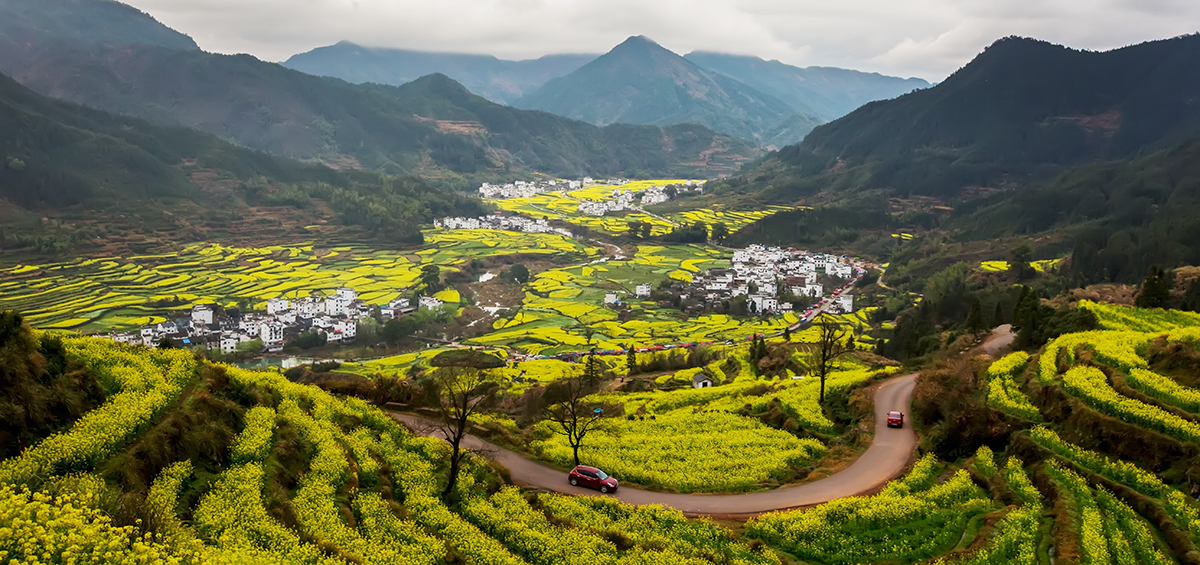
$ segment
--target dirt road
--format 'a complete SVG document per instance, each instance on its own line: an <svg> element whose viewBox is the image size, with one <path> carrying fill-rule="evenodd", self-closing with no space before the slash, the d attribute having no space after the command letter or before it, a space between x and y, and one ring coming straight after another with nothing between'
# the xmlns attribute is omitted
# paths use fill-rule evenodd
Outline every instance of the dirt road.
<svg viewBox="0 0 1200 565"><path fill-rule="evenodd" d="M986 353L991 356L996 357L998 353L1011 345L1014 341L1016 336L1010 324L1004 324L995 328L980 348Z"/></svg>
<svg viewBox="0 0 1200 565"><path fill-rule="evenodd" d="M872 491L902 473L914 451L917 439L908 420L902 429L887 428L886 412L899 409L907 415L916 378L916 373L887 380L874 391L875 409L875 437L866 452L847 468L826 478L809 483L752 493L719 495L662 493L621 486L615 496L625 502L638 505L659 504L675 508L689 515L751 515L777 510L819 504L827 501ZM515 482L523 486L540 488L573 495L608 496L586 488L569 486L564 472L529 460L514 452L498 447L469 435L464 444L471 449L484 451L485 455L508 468ZM394 417L420 433L428 427L422 418L393 412Z"/></svg>

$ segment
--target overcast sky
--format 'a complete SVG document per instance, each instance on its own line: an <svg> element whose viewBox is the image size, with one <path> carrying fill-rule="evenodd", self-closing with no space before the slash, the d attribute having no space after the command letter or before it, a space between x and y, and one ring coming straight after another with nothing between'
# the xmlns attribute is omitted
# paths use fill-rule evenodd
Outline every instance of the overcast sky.
<svg viewBox="0 0 1200 565"><path fill-rule="evenodd" d="M996 39L1010 35L1035 37L1078 48L1104 50L1149 40L1196 32L1200 25L1200 1L1194 0L124 0L193 38L205 50L222 53L249 53L266 60L281 61L293 54L345 40L365 45L423 50L490 54L509 59L532 58L551 53L603 53L630 35L646 35L679 54L700 50L752 55L801 66L835 66L940 81Z"/></svg>

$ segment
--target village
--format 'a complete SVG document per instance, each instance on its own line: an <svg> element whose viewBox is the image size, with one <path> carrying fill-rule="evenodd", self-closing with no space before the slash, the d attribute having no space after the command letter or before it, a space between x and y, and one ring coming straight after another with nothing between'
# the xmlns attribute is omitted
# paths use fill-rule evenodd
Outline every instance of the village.
<svg viewBox="0 0 1200 565"><path fill-rule="evenodd" d="M577 209L579 213L594 216L604 216L610 212L633 211L640 211L641 207L664 203L669 201L680 193L684 193L694 191L699 194L703 192L704 181L689 181L679 185L663 185L653 186L645 190L635 192L625 189L613 188L610 199L599 201L584 200L580 201Z"/></svg>
<svg viewBox="0 0 1200 565"><path fill-rule="evenodd" d="M326 343L352 343L357 335L359 320L373 316L377 308L381 320L385 321L414 313L419 309L438 309L444 305L443 301L430 296L419 296L415 304L408 298L398 298L386 304L370 305L358 299L358 294L353 288L338 288L332 295L326 296L314 291L309 296L297 299L271 298L266 303L264 312L242 313L238 308L225 308L216 304L194 305L188 316L171 319L142 327L139 332L116 332L103 336L116 342L156 347L166 341L178 348L218 350L227 355L246 350L246 343L259 350L247 353L279 353L287 343L310 331L323 333Z"/></svg>
<svg viewBox="0 0 1200 565"><path fill-rule="evenodd" d="M657 301L662 306L677 309L692 317L716 311L739 316L773 316L795 312L802 322L814 316L813 310L846 313L854 311L854 297L848 292L854 280L865 272L863 266L843 256L756 245L733 251L729 266L698 273L689 281L666 279L656 287L648 282L635 285L632 299ZM431 296L400 297L385 304L369 304L360 299L355 289L342 287L327 295L315 291L302 298L272 298L263 303L263 310L248 312L215 304L195 304L186 315L144 326L137 332L114 332L105 336L114 341L156 347L168 342L175 347L251 355L280 352L286 345L308 333L321 334L322 342L335 344L355 342L359 321L370 316L384 322L425 309L441 309L444 302ZM446 218L440 224L448 229L490 229L521 230L549 226L521 216L502 217L490 216L480 219ZM605 293L604 306L616 309L625 309L629 292L611 291ZM836 289L827 296L827 287Z"/></svg>
<svg viewBox="0 0 1200 565"><path fill-rule="evenodd" d="M495 215L489 215L480 217L469 218L461 217L447 217L434 220L435 227L450 230L500 230L530 233L542 233L562 235L566 237L574 237L572 233L568 230L551 226L546 219L534 219L518 215L505 216Z"/></svg>
<svg viewBox="0 0 1200 565"><path fill-rule="evenodd" d="M694 276L690 282L677 281L657 290L663 297L670 296L671 305L685 312L695 314L712 311L715 305L742 299L748 315L770 316L794 311L797 304L806 306L824 301L826 287L824 280L837 287L829 297L829 310L844 313L853 313L855 297L847 291L851 282L864 273L864 268L843 256L753 245L733 252L730 268L715 268ZM655 289L650 283L635 286L634 297L640 300L655 298ZM605 298L606 306L616 306L622 302L620 292L608 292Z"/></svg>
<svg viewBox="0 0 1200 565"><path fill-rule="evenodd" d="M642 207L665 203L682 193L694 192L701 195L706 181L702 180L696 181L688 180L680 183L655 185L636 191L614 187L609 198L599 200L579 199L577 210L581 215L604 216L609 213L638 210ZM619 187L630 183L629 179L610 179L598 181L588 177L578 180L556 180L529 182L516 181L502 185L483 183L478 190L480 197L486 200L499 200L529 198L541 193L558 192L564 193L598 185ZM440 221L442 225L449 224L448 229L499 229L483 227L458 227L470 225L494 225L498 219L489 215L487 218L446 218ZM533 233L550 233L545 226L531 225L519 225L517 230ZM468 220L476 220L478 224L470 224Z"/></svg>

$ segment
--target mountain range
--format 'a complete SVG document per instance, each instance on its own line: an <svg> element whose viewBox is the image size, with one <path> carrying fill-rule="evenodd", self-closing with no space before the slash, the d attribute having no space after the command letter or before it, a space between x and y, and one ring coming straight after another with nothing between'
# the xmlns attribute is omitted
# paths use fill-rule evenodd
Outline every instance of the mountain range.
<svg viewBox="0 0 1200 565"><path fill-rule="evenodd" d="M188 38L130 7L108 0L0 0L0 70L39 93L120 114L142 118L157 124L197 128L238 144L288 158L323 162L335 167L420 175L462 187L478 178L500 178L537 171L562 176L668 175L711 176L731 171L760 153L751 143L695 126L602 128L540 112L522 111L492 103L437 75L408 89L382 85L355 85L339 80L312 76L245 55L230 56L205 53Z"/></svg>
<svg viewBox="0 0 1200 565"><path fill-rule="evenodd" d="M595 54L554 54L535 59L516 61L504 60L488 55L427 52L397 49L363 47L344 40L332 46L322 47L290 57L281 65L312 75L338 78L355 84L370 83L399 86L430 74L443 74L455 80L472 92L497 103L510 104L524 94L554 78L568 74L597 58Z"/></svg>
<svg viewBox="0 0 1200 565"><path fill-rule="evenodd" d="M290 57L283 65L307 73L338 78L354 83L404 84L428 73L442 73L460 82L471 91L496 102L546 111L602 125L619 122L657 125L694 122L767 145L782 146L800 140L814 125L843 116L866 102L890 98L930 85L922 79L904 79L843 69L817 67L801 68L759 58L697 51L681 58L644 37L632 37L605 55L551 55L534 60L508 61L489 56L373 48L343 42Z"/></svg>
<svg viewBox="0 0 1200 565"><path fill-rule="evenodd" d="M644 37L631 37L607 53L568 75L551 80L541 87L515 101L515 107L540 110L600 125L619 123L663 125L682 123L699 123L721 132L739 136L767 146L776 142L772 135L783 121L793 121L797 113L787 103L749 87L742 82L706 70ZM800 119L801 126L787 129L794 134L782 140L784 144L797 141L821 121L807 114Z"/></svg>
<svg viewBox="0 0 1200 565"><path fill-rule="evenodd" d="M800 68L773 60L768 61L757 57L733 55L712 52L696 51L683 56L684 58L707 70L733 78L759 91L775 97L787 103L797 112L817 117L823 121L836 120L869 102L892 98L932 86L927 81L917 78L905 79L878 74L830 67L812 67Z"/></svg>
<svg viewBox="0 0 1200 565"><path fill-rule="evenodd" d="M1038 40L1010 37L995 42L963 68L933 88L916 91L892 100L872 102L840 119L815 129L803 142L768 158L750 177L762 177L776 188L797 194L824 189L856 191L882 189L901 195L920 194L956 200L966 192L1009 187L1048 177L1078 165L1133 156L1147 149L1182 140L1200 131L1200 36L1192 35L1104 52L1080 51Z"/></svg>

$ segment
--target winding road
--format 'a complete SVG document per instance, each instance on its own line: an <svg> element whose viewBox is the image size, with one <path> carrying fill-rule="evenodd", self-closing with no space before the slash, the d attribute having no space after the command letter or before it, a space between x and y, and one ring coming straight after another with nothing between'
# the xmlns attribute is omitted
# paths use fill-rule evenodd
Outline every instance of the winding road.
<svg viewBox="0 0 1200 565"><path fill-rule="evenodd" d="M622 485L615 495L621 501L636 505L659 504L677 509L688 515L754 515L771 511L815 505L835 499L871 492L902 473L913 455L917 440L909 422L901 429L887 428L886 413L894 409L908 414L917 374L910 374L885 381L874 389L875 415L875 435L869 448L849 467L824 479L767 491L739 494L679 494L655 492ZM487 457L508 468L514 481L523 486L539 488L572 495L607 496L586 488L570 486L566 480L566 473L530 460L514 452L491 444L473 436L467 436L463 443L468 449L484 452ZM407 414L391 413L394 417L419 433L434 436L428 420Z"/></svg>

